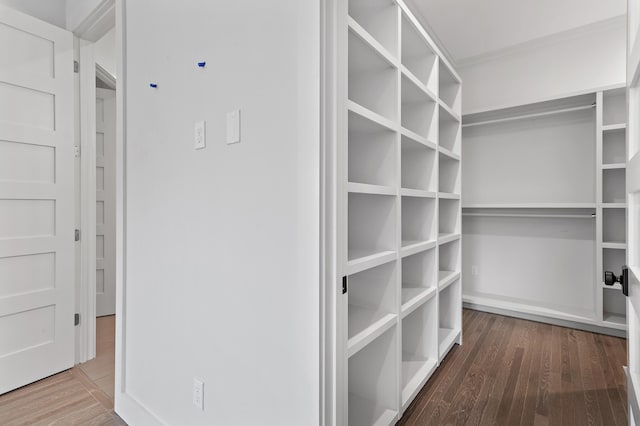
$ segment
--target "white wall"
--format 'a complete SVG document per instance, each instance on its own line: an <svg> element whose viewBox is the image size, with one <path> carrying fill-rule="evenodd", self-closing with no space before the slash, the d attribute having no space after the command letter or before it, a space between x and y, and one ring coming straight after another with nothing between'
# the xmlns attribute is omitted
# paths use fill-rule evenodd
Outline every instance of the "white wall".
<svg viewBox="0 0 640 426"><path fill-rule="evenodd" d="M549 38L544 42L526 49L511 52L467 65L463 64L457 68L463 80L463 114L509 106L523 104L606 86L624 83L625 79L626 25L624 16L581 30Z"/></svg>
<svg viewBox="0 0 640 426"><path fill-rule="evenodd" d="M65 0L0 0L0 4L5 5L42 20L63 28L65 27Z"/></svg>
<svg viewBox="0 0 640 426"><path fill-rule="evenodd" d="M126 1L126 129L127 135L126 232L126 392L168 425L313 425L319 422L319 77L319 5L317 1L279 0L251 0L159 2L155 0ZM225 145L225 113L242 107L242 143ZM192 405L192 381L195 376L205 381L205 412ZM207 120L207 148L193 150L194 122ZM208 61L205 70L195 66L198 60ZM159 84L156 90L149 88L150 81Z"/></svg>
<svg viewBox="0 0 640 426"><path fill-rule="evenodd" d="M94 47L94 53L95 61L103 67L108 72L115 77L116 75L115 39L115 28L113 28L102 37L102 38L95 42Z"/></svg>

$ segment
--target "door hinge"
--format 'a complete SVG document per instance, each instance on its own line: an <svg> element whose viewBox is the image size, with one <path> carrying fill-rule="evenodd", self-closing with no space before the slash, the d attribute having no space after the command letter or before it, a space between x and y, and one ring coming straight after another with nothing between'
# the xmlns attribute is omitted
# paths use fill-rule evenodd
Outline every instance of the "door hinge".
<svg viewBox="0 0 640 426"><path fill-rule="evenodd" d="M79 229L75 229L74 234L74 238L76 242L80 241L80 231Z"/></svg>
<svg viewBox="0 0 640 426"><path fill-rule="evenodd" d="M79 71L79 62L75 60L74 61L73 65L74 73L78 73Z"/></svg>
<svg viewBox="0 0 640 426"><path fill-rule="evenodd" d="M74 326L78 326L80 323L80 315L79 313L75 313L74 316Z"/></svg>
<svg viewBox="0 0 640 426"><path fill-rule="evenodd" d="M343 276L342 281L342 294L346 294L348 290L348 280L347 276Z"/></svg>

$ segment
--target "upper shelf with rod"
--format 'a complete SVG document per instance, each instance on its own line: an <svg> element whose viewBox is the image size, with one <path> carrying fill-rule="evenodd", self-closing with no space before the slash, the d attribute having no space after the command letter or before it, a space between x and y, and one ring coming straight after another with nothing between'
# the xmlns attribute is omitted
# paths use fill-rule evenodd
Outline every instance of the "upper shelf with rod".
<svg viewBox="0 0 640 426"><path fill-rule="evenodd" d="M462 128L493 124L506 123L519 120L536 119L558 114L575 112L592 109L595 113L595 94L586 94L565 98L508 108L501 109L478 113L465 115L463 118Z"/></svg>

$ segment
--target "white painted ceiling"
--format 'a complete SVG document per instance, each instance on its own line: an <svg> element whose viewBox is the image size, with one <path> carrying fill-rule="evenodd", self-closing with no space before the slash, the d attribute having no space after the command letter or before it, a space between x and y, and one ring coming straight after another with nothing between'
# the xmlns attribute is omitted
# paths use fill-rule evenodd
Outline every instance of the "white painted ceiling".
<svg viewBox="0 0 640 426"><path fill-rule="evenodd" d="M616 17L626 13L626 0L406 0L409 6L435 33L437 37L456 62L473 57L501 50L515 45Z"/></svg>

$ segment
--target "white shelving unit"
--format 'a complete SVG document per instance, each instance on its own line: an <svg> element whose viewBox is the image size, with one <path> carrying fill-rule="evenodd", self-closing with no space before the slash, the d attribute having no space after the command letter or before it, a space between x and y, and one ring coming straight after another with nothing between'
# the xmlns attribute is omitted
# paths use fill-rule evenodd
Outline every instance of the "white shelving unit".
<svg viewBox="0 0 640 426"><path fill-rule="evenodd" d="M625 260L626 210L625 178L626 138L626 110L625 87L603 91L599 91L527 105L464 116L463 152L466 159L463 184L465 193L462 229L464 265L463 301L473 308L524 316L572 326L584 326L619 335L624 329L624 301L621 297L620 286L605 287L602 279L605 269L620 274Z"/></svg>
<svg viewBox="0 0 640 426"><path fill-rule="evenodd" d="M344 331L343 355L337 370L343 376L339 412L344 414L340 423L352 425L391 425L398 420L453 345L461 342L461 173L461 80L405 5L401 0L347 0L344 12L345 31L343 148L340 154L344 189L342 204L343 274L348 280L348 290L343 295L338 321Z"/></svg>
<svg viewBox="0 0 640 426"><path fill-rule="evenodd" d="M601 302L598 312L601 320L607 327L626 330L626 301L619 285L611 286L604 285L604 271L613 271L617 276L621 273L626 257L626 157L626 99L625 88L621 88L597 93L598 162L597 167L598 178L597 187L598 206L597 213L599 217L597 224L597 284Z"/></svg>

